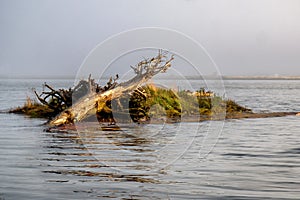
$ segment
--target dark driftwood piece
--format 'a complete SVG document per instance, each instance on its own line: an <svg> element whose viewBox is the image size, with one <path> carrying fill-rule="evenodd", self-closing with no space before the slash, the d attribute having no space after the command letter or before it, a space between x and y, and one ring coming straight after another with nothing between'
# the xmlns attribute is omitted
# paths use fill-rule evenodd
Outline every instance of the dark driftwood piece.
<svg viewBox="0 0 300 200"><path fill-rule="evenodd" d="M55 90L50 86L48 84L44 83L44 87L48 88L51 91L43 91L39 96L35 90L34 92L39 101L43 104L47 106L55 111L61 112L61 111L70 106L71 106L72 102L72 92L71 88L68 90L61 89L57 90ZM47 100L50 98L51 98L51 100Z"/></svg>
<svg viewBox="0 0 300 200"><path fill-rule="evenodd" d="M136 75L131 79L125 82L119 84L111 78L107 84L106 88L91 89L96 87L90 87L90 91L83 97L70 107L64 110L56 117L49 122L49 125L53 126L57 126L61 125L80 121L87 117L92 113L96 114L96 110L102 110L104 107L106 102L120 97L121 95L130 93L132 92L145 83L154 76L159 73L164 72L171 66L171 62L174 58L173 57L167 58L166 54L164 54L160 51L157 56L151 59L146 59L140 62L135 66L130 66L134 71ZM94 82L89 81L90 85ZM51 93L52 96L55 95Z"/></svg>

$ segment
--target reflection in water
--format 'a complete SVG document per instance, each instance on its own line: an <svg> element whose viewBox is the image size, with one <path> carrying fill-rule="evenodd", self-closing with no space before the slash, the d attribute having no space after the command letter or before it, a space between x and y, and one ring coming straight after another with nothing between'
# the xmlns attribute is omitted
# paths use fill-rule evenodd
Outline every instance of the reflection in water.
<svg viewBox="0 0 300 200"><path fill-rule="evenodd" d="M42 171L45 173L50 173L66 175L86 176L91 176L95 177L104 178L103 180L118 181L131 181L143 183L158 183L159 181L150 178L146 178L142 176L149 176L147 175L127 175L123 174L105 173L88 171L70 170L68 171ZM84 166L87 167L91 167L89 166ZM66 182L68 181L63 181Z"/></svg>
<svg viewBox="0 0 300 200"><path fill-rule="evenodd" d="M152 139L148 139L134 134L129 134L124 131L120 131L117 133L113 131L103 131L99 128L93 127L80 132L72 131L68 133L45 133L46 137L44 141L42 159L45 164L43 172L45 174L47 183L63 184L82 183L89 183L91 188L87 189L74 189L73 192L78 195L78 194L99 199L108 198L137 199L165 199L168 197L164 194L153 194L140 185L147 184L160 184L159 173L152 173L147 169L147 165L152 165L146 155L154 150L150 148L152 144ZM132 155L123 157L113 152L120 152L120 148L124 151L133 153ZM129 173L130 171L117 170L116 165L119 170L123 166L132 167L135 173ZM118 183L115 189L110 186L106 186L107 183ZM123 188L121 183L125 184ZM96 186L96 190L92 188Z"/></svg>
<svg viewBox="0 0 300 200"><path fill-rule="evenodd" d="M136 170L140 168L143 173L134 175L118 173L109 166L104 164L107 158L102 157L102 160L99 156L100 151L104 151L106 155L108 150L119 150L118 147L122 147L122 150L126 150L139 153L150 152L154 150L145 148L146 146L150 147L151 143L151 140L123 132L117 132L100 131L96 132L94 127L91 132L85 131L84 137L76 132L62 133L47 133L48 138L45 142L48 144L44 146L48 156L42 160L53 161L57 163L62 162L64 165L60 165L60 167L65 169L51 170L45 170L42 172L47 173L67 175L73 175L85 177L96 177L103 178L103 180L120 181L131 181L143 183L147 182L150 183L158 183L159 181L147 176L153 176L153 174L144 174L143 163L151 163L149 160L133 156L126 159L118 158L114 157L114 162L123 162L128 163L133 162ZM77 170L67 170L64 168L81 168ZM102 145L106 146L108 143L111 147L101 148ZM73 164L65 166L66 162ZM58 182L68 182L64 181L58 180ZM107 168L103 171L100 171L104 168ZM53 163L51 166L56 167ZM101 142L105 141L105 143Z"/></svg>
<svg viewBox="0 0 300 200"><path fill-rule="evenodd" d="M42 172L49 178L45 180L49 183L69 184L74 183L89 183L88 186L97 185L97 189L79 190L74 190L76 193L93 195L99 197L133 199L170 199L168 189L171 186L180 189L172 192L172 195L181 199L188 195L192 197L197 196L179 188L185 187L185 181L177 181L175 177L180 177L185 174L181 169L177 171L169 171L173 164L179 163L179 168L184 167L186 170L188 165L192 165L198 162L199 152L199 148L193 151L194 156L191 159L189 156L185 157L185 162L181 162L181 159L192 144L202 145L203 139L207 132L210 123L195 123L163 124L131 125L120 124L120 131L104 131L98 124L92 123L83 123L77 125L77 131L70 131L67 133L44 133L46 136L44 148L46 153L43 159L48 164ZM100 189L103 185L107 185L108 189ZM113 190L115 184L119 189ZM151 192L155 189L155 193Z"/></svg>

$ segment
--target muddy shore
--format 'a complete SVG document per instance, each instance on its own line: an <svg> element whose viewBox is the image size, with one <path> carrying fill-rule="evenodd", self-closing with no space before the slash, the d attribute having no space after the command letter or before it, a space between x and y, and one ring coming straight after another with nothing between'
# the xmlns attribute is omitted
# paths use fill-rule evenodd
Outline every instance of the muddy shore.
<svg viewBox="0 0 300 200"><path fill-rule="evenodd" d="M181 120L176 119L154 118L153 118L149 121L139 124L152 124L175 123L188 122L186 123L202 122L212 120L227 120L234 119L267 118L276 117L295 116L300 113L298 112L272 112L270 113L235 113L227 114L225 118L224 114L223 116L215 116L212 118L213 117L195 115L193 116L185 116L180 119ZM124 123L120 123L118 126L118 123L112 125L112 124L105 123L91 122L85 121L87 122L79 122L81 123L63 125L58 127L50 127L46 129L45 130L45 131L50 132L59 132L66 133L70 131L75 131L78 129L83 130L87 128L88 127L100 128L104 131L120 131L122 126L124 126ZM131 123L127 123L128 125Z"/></svg>
<svg viewBox="0 0 300 200"><path fill-rule="evenodd" d="M242 113L234 113L226 114L226 116L222 115L214 116L213 117L207 116L203 116L195 115L185 116L181 118L182 119L178 121L178 119L169 119L165 120L161 118L157 119L151 119L150 123L158 123L165 122L169 123L180 122L199 122L211 120L219 120L238 119L257 118L264 118L277 117L281 117L297 115L300 112L280 112L260 113L246 113L240 112Z"/></svg>

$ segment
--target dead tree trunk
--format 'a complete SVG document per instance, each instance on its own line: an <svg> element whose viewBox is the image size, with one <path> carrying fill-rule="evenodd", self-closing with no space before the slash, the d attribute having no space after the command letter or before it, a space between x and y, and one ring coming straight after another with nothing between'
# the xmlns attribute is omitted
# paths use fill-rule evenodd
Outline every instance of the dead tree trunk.
<svg viewBox="0 0 300 200"><path fill-rule="evenodd" d="M96 93L95 91L90 91L87 95L82 98L69 108L61 112L59 115L49 122L49 125L53 126L57 126L65 124L77 122L82 120L93 113L96 113L96 110L101 110L105 106L105 102L119 97L124 94L132 92L150 79L157 74L161 72L165 72L171 65L171 61L174 59L172 55L168 60L167 56L160 51L158 55L151 59L146 59L140 62L135 66L130 67L135 71L136 76L129 80L125 82L119 84L115 84L109 89L103 92Z"/></svg>

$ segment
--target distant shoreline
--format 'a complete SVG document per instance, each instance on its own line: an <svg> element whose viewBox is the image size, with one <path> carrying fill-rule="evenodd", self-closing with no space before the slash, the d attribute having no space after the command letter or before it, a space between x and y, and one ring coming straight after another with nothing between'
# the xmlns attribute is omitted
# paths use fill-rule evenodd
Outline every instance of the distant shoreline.
<svg viewBox="0 0 300 200"><path fill-rule="evenodd" d="M222 79L225 80L300 80L300 76L222 76Z"/></svg>
<svg viewBox="0 0 300 200"><path fill-rule="evenodd" d="M220 76L213 76L205 75L200 77L198 76L186 76L186 79L191 80L239 80L300 80L300 76ZM49 77L42 77L44 76L36 77L29 77L25 76L27 77L0 77L0 80L25 80L29 79L38 80L44 79L47 80L73 80L76 78L74 77L65 77L61 76ZM166 77L165 80L185 80L181 77ZM109 77L103 77L100 79L109 79Z"/></svg>
<svg viewBox="0 0 300 200"><path fill-rule="evenodd" d="M239 80L300 80L300 76L220 76L207 76L203 75L205 76L200 77L200 79L203 80ZM199 78L199 77L191 76L187 76L187 79L192 80L199 80Z"/></svg>

